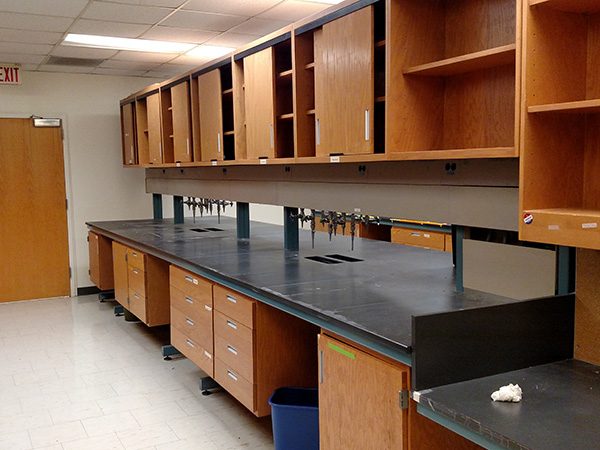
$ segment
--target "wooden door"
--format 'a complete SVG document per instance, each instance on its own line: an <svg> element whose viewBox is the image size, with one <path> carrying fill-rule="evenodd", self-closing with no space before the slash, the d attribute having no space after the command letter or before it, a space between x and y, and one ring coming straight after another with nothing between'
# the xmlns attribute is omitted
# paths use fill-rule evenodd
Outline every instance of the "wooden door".
<svg viewBox="0 0 600 450"><path fill-rule="evenodd" d="M114 286L115 298L118 302L126 308L129 308L129 304L128 297L129 293L128 278L127 247L123 245L113 241L112 245L113 253Z"/></svg>
<svg viewBox="0 0 600 450"><path fill-rule="evenodd" d="M140 99L135 102L135 109L136 139L138 162L139 165L146 165L150 162L149 148L147 103L146 99Z"/></svg>
<svg viewBox="0 0 600 450"><path fill-rule="evenodd" d="M369 354L324 335L319 335L320 371L319 406L320 450L357 449L396 449L401 450L407 448L408 409L400 409L399 395L402 390L408 390L409 367L392 365Z"/></svg>
<svg viewBox="0 0 600 450"><path fill-rule="evenodd" d="M0 119L0 212L0 302L66 296L70 295L69 257L62 133L61 128L35 128L31 119Z"/></svg>
<svg viewBox="0 0 600 450"><path fill-rule="evenodd" d="M219 68L202 75L198 78L200 130L201 140L201 153L202 161L223 160L223 138L221 81Z"/></svg>
<svg viewBox="0 0 600 450"><path fill-rule="evenodd" d="M160 164L163 162L162 153L161 130L161 121L160 102L159 93L148 96L146 100L147 108L148 143L149 153L149 163L154 164Z"/></svg>
<svg viewBox="0 0 600 450"><path fill-rule="evenodd" d="M122 143L123 155L123 161L124 165L133 165L137 164L137 161L135 149L134 124L134 120L133 103L128 103L121 106Z"/></svg>
<svg viewBox="0 0 600 450"><path fill-rule="evenodd" d="M273 48L270 47L244 58L245 102L247 154L248 160L263 157L273 158L276 139L274 109L274 81Z"/></svg>
<svg viewBox="0 0 600 450"><path fill-rule="evenodd" d="M173 144L174 158L175 162L192 162L191 144L190 139L191 134L190 129L190 113L189 90L189 84L187 81L171 87L172 114L173 128Z"/></svg>
<svg viewBox="0 0 600 450"><path fill-rule="evenodd" d="M335 154L373 153L374 111L374 28L373 7L367 7L326 24L315 35L315 90L316 152L317 156L327 156Z"/></svg>

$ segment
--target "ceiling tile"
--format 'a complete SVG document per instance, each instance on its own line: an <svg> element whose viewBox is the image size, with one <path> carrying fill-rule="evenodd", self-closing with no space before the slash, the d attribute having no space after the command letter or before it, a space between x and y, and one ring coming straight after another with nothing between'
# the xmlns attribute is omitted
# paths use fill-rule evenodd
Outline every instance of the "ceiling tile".
<svg viewBox="0 0 600 450"><path fill-rule="evenodd" d="M157 26L152 28L143 35L142 38L147 39L182 42L196 43L200 44L220 34L218 32L197 30L164 26Z"/></svg>
<svg viewBox="0 0 600 450"><path fill-rule="evenodd" d="M197 67L203 64L214 60L216 58L210 58L186 55L182 55L168 62L172 64L178 65L180 72L185 72L186 68L181 66L189 66L191 70L191 68Z"/></svg>
<svg viewBox="0 0 600 450"><path fill-rule="evenodd" d="M207 13L188 11L178 11L160 24L164 25L192 29L198 29L212 31L224 31L245 21L246 17L230 15Z"/></svg>
<svg viewBox="0 0 600 450"><path fill-rule="evenodd" d="M259 14L283 1L281 0L191 0L181 9L215 13L239 15L250 17Z"/></svg>
<svg viewBox="0 0 600 450"><path fill-rule="evenodd" d="M113 58L114 60L137 61L145 61L150 62L163 63L168 61L179 55L175 54L155 53L138 52L131 51L119 51Z"/></svg>
<svg viewBox="0 0 600 450"><path fill-rule="evenodd" d="M97 68L91 73L101 75L124 76L137 76L137 77L141 76L147 72L147 70L129 70L123 69L101 68Z"/></svg>
<svg viewBox="0 0 600 450"><path fill-rule="evenodd" d="M73 22L72 18L54 17L4 12L0 12L0 28L4 28L30 30L46 31L61 32L65 32Z"/></svg>
<svg viewBox="0 0 600 450"><path fill-rule="evenodd" d="M185 73L188 70L190 70L198 66L194 65L189 65L188 67L180 65L174 64L164 64L153 70L153 71L162 73L174 76Z"/></svg>
<svg viewBox="0 0 600 450"><path fill-rule="evenodd" d="M20 54L4 53L0 53L0 61L4 63L30 64L39 64L45 59L45 55L34 55L26 54L18 53Z"/></svg>
<svg viewBox="0 0 600 450"><path fill-rule="evenodd" d="M52 45L40 44L15 43L7 42L0 42L0 53L22 53L33 54L46 55L52 49Z"/></svg>
<svg viewBox="0 0 600 450"><path fill-rule="evenodd" d="M34 71L37 69L38 65L39 64L22 64L21 66L21 70L26 71Z"/></svg>
<svg viewBox="0 0 600 450"><path fill-rule="evenodd" d="M289 22L285 21L261 19L257 18L251 18L245 22L240 25L233 28L230 31L237 33L246 34L252 34L256 36L263 36L279 29L289 24Z"/></svg>
<svg viewBox="0 0 600 450"><path fill-rule="evenodd" d="M85 12L82 17L84 18L111 21L142 24L155 24L164 18L173 11L172 9L121 4L109 3L98 1L93 1L90 6Z"/></svg>
<svg viewBox="0 0 600 450"><path fill-rule="evenodd" d="M53 50L51 54L55 56L81 58L102 59L106 59L114 56L117 52L116 50L102 49L90 48L71 46L60 45Z"/></svg>
<svg viewBox="0 0 600 450"><path fill-rule="evenodd" d="M150 25L115 22L102 21L83 19L78 19L68 32L74 33L109 36L132 38L136 38L145 32L150 28Z"/></svg>
<svg viewBox="0 0 600 450"><path fill-rule="evenodd" d="M70 66L58 65L49 65L45 64L40 66L38 70L42 71L55 72L78 73L90 73L96 68L92 67Z"/></svg>
<svg viewBox="0 0 600 450"><path fill-rule="evenodd" d="M87 4L88 0L7 0L0 0L0 11L14 12L54 16L71 17L77 17L82 11Z"/></svg>
<svg viewBox="0 0 600 450"><path fill-rule="evenodd" d="M285 1L258 16L258 17L262 18L279 20L293 22L291 21L296 21L317 13L331 6L331 5L292 0L285 0Z"/></svg>
<svg viewBox="0 0 600 450"><path fill-rule="evenodd" d="M213 38L205 43L209 45L224 46L236 48L240 47L244 45L257 39L257 35L243 34L231 32L225 32Z"/></svg>
<svg viewBox="0 0 600 450"><path fill-rule="evenodd" d="M157 63L138 61L126 61L111 59L102 62L99 67L102 68L118 69L135 71L138 70L150 70L158 67L161 63Z"/></svg>
<svg viewBox="0 0 600 450"><path fill-rule="evenodd" d="M156 6L163 7L176 8L180 6L186 2L186 0L110 0L116 3L128 4L150 6Z"/></svg>
<svg viewBox="0 0 600 450"><path fill-rule="evenodd" d="M14 29L0 28L0 42L20 42L25 43L48 44L55 44L62 38L62 33L52 32L34 31L18 30Z"/></svg>

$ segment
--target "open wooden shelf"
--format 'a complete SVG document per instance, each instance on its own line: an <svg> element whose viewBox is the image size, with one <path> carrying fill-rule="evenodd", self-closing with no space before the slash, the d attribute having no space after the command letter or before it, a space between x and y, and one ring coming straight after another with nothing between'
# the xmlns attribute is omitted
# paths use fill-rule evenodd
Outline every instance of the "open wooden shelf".
<svg viewBox="0 0 600 450"><path fill-rule="evenodd" d="M386 43L386 41L385 40L382 40L375 42L375 48L380 48L385 47Z"/></svg>
<svg viewBox="0 0 600 450"><path fill-rule="evenodd" d="M492 147L488 148L449 149L397 152L388 153L388 160L431 160L454 159L490 158L512 158L518 156L515 147Z"/></svg>
<svg viewBox="0 0 600 450"><path fill-rule="evenodd" d="M404 70L404 74L408 75L431 76L451 76L489 68L507 65L515 62L516 48L516 44L510 44L489 49L429 63L411 67Z"/></svg>
<svg viewBox="0 0 600 450"><path fill-rule="evenodd" d="M229 131L225 131L223 132L223 136L233 136L235 132L236 131L231 130Z"/></svg>
<svg viewBox="0 0 600 450"><path fill-rule="evenodd" d="M378 103L386 102L385 101L385 96L379 96L375 98L375 102Z"/></svg>
<svg viewBox="0 0 600 450"><path fill-rule="evenodd" d="M280 78L287 78L292 76L293 70L291 69L287 70L286 70L279 73L278 76Z"/></svg>
<svg viewBox="0 0 600 450"><path fill-rule="evenodd" d="M581 114L590 113L596 113L600 112L600 99L594 99L590 100L586 100L569 102L554 103L540 105L528 106L528 113L577 113Z"/></svg>
<svg viewBox="0 0 600 450"><path fill-rule="evenodd" d="M311 62L307 64L303 67L306 69L310 70L314 69L315 63L313 62Z"/></svg>
<svg viewBox="0 0 600 450"><path fill-rule="evenodd" d="M167 108L168 111L172 111L173 110L172 106Z"/></svg>
<svg viewBox="0 0 600 450"><path fill-rule="evenodd" d="M292 113L287 113L278 116L278 119L283 120L292 120L294 118L294 114Z"/></svg>
<svg viewBox="0 0 600 450"><path fill-rule="evenodd" d="M600 12L600 3L596 0L529 0L529 6L545 5L558 10L569 12L584 13L591 13Z"/></svg>
<svg viewBox="0 0 600 450"><path fill-rule="evenodd" d="M306 111L306 114L309 115L315 115L315 109L310 109Z"/></svg>
<svg viewBox="0 0 600 450"><path fill-rule="evenodd" d="M226 89L222 91L222 94L225 95L233 94L233 88L228 88L230 89Z"/></svg>

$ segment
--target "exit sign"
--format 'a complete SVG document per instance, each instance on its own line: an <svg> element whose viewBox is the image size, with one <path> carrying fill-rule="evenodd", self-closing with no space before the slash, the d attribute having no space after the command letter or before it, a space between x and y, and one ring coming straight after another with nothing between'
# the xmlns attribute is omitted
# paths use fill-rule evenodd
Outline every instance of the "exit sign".
<svg viewBox="0 0 600 450"><path fill-rule="evenodd" d="M6 64L0 63L0 85L17 85L21 84L20 69L19 65L11 64Z"/></svg>

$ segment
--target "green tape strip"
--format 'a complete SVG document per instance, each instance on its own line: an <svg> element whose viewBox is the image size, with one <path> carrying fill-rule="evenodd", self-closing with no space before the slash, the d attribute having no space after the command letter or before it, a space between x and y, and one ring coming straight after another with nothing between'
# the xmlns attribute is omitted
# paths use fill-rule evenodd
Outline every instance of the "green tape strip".
<svg viewBox="0 0 600 450"><path fill-rule="evenodd" d="M357 359L355 354L340 347L332 343L328 343L328 347L333 350L353 360Z"/></svg>

